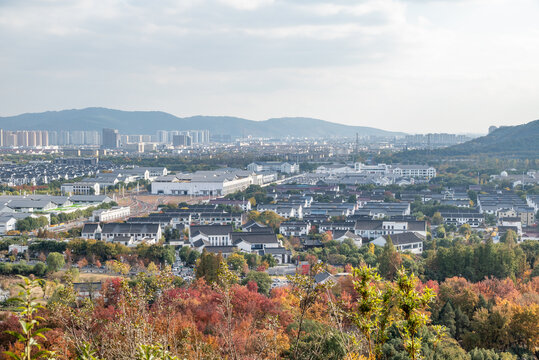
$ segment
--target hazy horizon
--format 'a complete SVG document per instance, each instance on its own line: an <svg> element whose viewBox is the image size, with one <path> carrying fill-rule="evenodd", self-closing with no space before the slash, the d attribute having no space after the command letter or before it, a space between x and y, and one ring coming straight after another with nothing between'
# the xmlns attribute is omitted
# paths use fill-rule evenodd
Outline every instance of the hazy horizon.
<svg viewBox="0 0 539 360"><path fill-rule="evenodd" d="M258 122L262 122L267 120L283 118L310 118L303 116L283 116L264 119L251 119L240 116L233 116L221 114L216 115L196 114L183 116L171 113L161 110L126 110L115 108L107 108L100 106L90 106L85 108L78 108L42 111L38 112L31 112L9 115L0 114L0 118L3 118L28 114L36 114L48 112L56 112L76 110L82 110L96 108L101 108L111 110L131 112L133 111L138 112L161 112L169 114L179 118L187 118L199 116L220 117L231 117ZM409 132L384 128L381 124L380 126L367 126L382 130L404 132L410 134L426 134L430 132ZM483 132L452 132L452 134L463 135L476 135L480 136L488 134L488 130ZM340 122L316 118L312 119L326 121L343 125L356 126L364 126L360 124L347 124ZM492 124L498 127L504 124ZM156 128L156 131L161 130ZM351 135L353 138L355 135Z"/></svg>
<svg viewBox="0 0 539 360"><path fill-rule="evenodd" d="M100 2L83 0L31 1L23 2L8 0L0 3L0 41L5 49L0 56L2 83L0 87L0 112L4 116L96 106L131 111L163 111L182 118L199 114L211 116L234 116L258 121L282 117L310 117L337 123L413 133L439 132L485 134L489 126L524 124L539 117L539 22L539 3L531 0L481 0L459 1L431 0L361 0L357 1L289 0L202 0L150 2L140 0Z"/></svg>

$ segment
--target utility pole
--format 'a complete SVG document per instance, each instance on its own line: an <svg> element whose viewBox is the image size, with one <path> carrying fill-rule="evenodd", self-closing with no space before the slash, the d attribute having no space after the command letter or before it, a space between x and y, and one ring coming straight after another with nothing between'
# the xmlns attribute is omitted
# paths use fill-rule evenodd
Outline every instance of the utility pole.
<svg viewBox="0 0 539 360"><path fill-rule="evenodd" d="M355 161L358 161L359 151L359 134L360 133L356 132L355 150Z"/></svg>

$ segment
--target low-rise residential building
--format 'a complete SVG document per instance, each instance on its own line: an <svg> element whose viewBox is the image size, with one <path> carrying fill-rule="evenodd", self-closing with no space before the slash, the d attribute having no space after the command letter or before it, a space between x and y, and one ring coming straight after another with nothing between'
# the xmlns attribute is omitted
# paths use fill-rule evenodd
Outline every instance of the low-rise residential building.
<svg viewBox="0 0 539 360"><path fill-rule="evenodd" d="M481 227L484 223L484 215L476 211L468 211L466 212L442 212L441 215L443 219L444 223L454 225L458 227L463 226L461 225L467 224L474 228Z"/></svg>
<svg viewBox="0 0 539 360"><path fill-rule="evenodd" d="M251 205L250 201L246 200L235 200L224 198L220 198L216 199L211 199L208 204L216 205L220 205L229 206L233 208L238 208L242 210L243 211L250 211L251 209Z"/></svg>
<svg viewBox="0 0 539 360"><path fill-rule="evenodd" d="M304 221L289 221L280 223L279 232L284 236L304 236L308 235L311 226L310 222Z"/></svg>
<svg viewBox="0 0 539 360"><path fill-rule="evenodd" d="M354 214L357 208L357 203L348 203L336 202L328 203L316 202L312 202L310 206L304 209L303 214L306 215L317 215L340 216L344 216L348 217Z"/></svg>
<svg viewBox="0 0 539 360"><path fill-rule="evenodd" d="M501 229L499 228L515 229L516 234L520 237L522 234L522 225L523 225L520 217L506 217L499 219L498 228Z"/></svg>
<svg viewBox="0 0 539 360"><path fill-rule="evenodd" d="M207 246L228 246L232 245L230 235L233 231L233 227L230 225L194 225L190 226L189 237L190 242L194 247L198 249L202 249Z"/></svg>
<svg viewBox="0 0 539 360"><path fill-rule="evenodd" d="M280 216L286 218L296 218L301 219L303 216L303 207L299 204L288 204L285 203L281 204L265 204L257 206L257 211L262 212L266 211L270 211L274 212Z"/></svg>
<svg viewBox="0 0 539 360"><path fill-rule="evenodd" d="M404 202L378 202L368 201L360 208L355 211L355 214L362 215L366 215L370 216L374 219L382 219L386 217L401 216L405 216L410 215L410 203Z"/></svg>
<svg viewBox="0 0 539 360"><path fill-rule="evenodd" d="M340 242L342 242L347 239L348 239L352 240L357 247L361 247L363 243L363 240L361 236L357 235L352 231L347 230L345 231L341 231L337 230L337 231L332 232L333 240Z"/></svg>
<svg viewBox="0 0 539 360"><path fill-rule="evenodd" d="M403 221L381 220L358 220L355 225L355 234L365 238L374 239L384 235L391 235L408 232L414 232L426 238L426 221Z"/></svg>
<svg viewBox="0 0 539 360"><path fill-rule="evenodd" d="M81 237L87 239L93 239L100 240L101 238L101 233L102 229L99 223L85 223L81 231Z"/></svg>
<svg viewBox="0 0 539 360"><path fill-rule="evenodd" d="M115 241L115 239L121 243L124 243L128 246L135 246L140 243L154 244L160 240L162 236L162 230L160 224L136 223L107 223L103 225L101 233L101 239L107 241Z"/></svg>
<svg viewBox="0 0 539 360"><path fill-rule="evenodd" d="M423 246L425 237L415 232L406 232L390 235L383 235L378 237L371 242L375 245L382 246L386 244L388 239L390 238L395 247L398 252L404 252L408 251L415 254L421 254L423 251Z"/></svg>
<svg viewBox="0 0 539 360"><path fill-rule="evenodd" d="M275 234L268 233L252 232L232 232L230 235L233 245L238 247L241 250L249 253L266 249L267 248L277 248L281 247L281 245Z"/></svg>
<svg viewBox="0 0 539 360"><path fill-rule="evenodd" d="M5 234L10 231L15 230L16 230L16 225L17 219L13 216L9 214L4 214L0 216L0 234Z"/></svg>
<svg viewBox="0 0 539 360"><path fill-rule="evenodd" d="M347 222L324 222L319 224L319 232L338 231L354 231L355 227L355 222L351 222L345 221Z"/></svg>

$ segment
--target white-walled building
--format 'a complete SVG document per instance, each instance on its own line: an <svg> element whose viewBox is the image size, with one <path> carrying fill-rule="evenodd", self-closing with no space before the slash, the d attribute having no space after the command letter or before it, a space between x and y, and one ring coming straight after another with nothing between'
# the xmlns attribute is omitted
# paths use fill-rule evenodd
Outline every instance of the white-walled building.
<svg viewBox="0 0 539 360"><path fill-rule="evenodd" d="M424 165L403 165L399 164L391 165L384 164L368 165L358 162L355 165L355 171L359 173L367 174L390 175L394 175L402 177L430 179L436 176L436 168Z"/></svg>
<svg viewBox="0 0 539 360"><path fill-rule="evenodd" d="M425 237L415 232L407 232L391 235L385 235L377 237L376 239L371 242L375 245L381 246L385 245L390 236L393 244L397 251L403 252L408 251L415 254L421 254L423 251L423 245Z"/></svg>
<svg viewBox="0 0 539 360"><path fill-rule="evenodd" d="M15 230L16 230L16 224L17 220L15 217L8 214L7 214L0 216L0 234L5 234L10 231Z"/></svg>
<svg viewBox="0 0 539 360"><path fill-rule="evenodd" d="M130 216L130 207L113 207L109 209L102 209L93 211L92 214L93 221L98 222L106 222L126 218Z"/></svg>
<svg viewBox="0 0 539 360"><path fill-rule="evenodd" d="M239 191L243 191L253 183L253 179L252 174L242 170L228 169L227 170L211 171L200 171L190 174L181 174L159 177L151 184L152 194L175 195L210 196L222 196Z"/></svg>
<svg viewBox="0 0 539 360"><path fill-rule="evenodd" d="M62 195L100 195L100 185L96 182L77 182L73 183L65 183L61 185L61 191Z"/></svg>
<svg viewBox="0 0 539 360"><path fill-rule="evenodd" d="M369 220L357 220L355 226L355 234L365 238L374 239L384 235L391 235L409 232L414 232L426 238L426 221L413 221Z"/></svg>
<svg viewBox="0 0 539 360"><path fill-rule="evenodd" d="M299 164L295 163L283 162L254 162L247 165L247 169L254 172L266 172L277 171L283 173L289 174L298 173L300 169L299 168Z"/></svg>

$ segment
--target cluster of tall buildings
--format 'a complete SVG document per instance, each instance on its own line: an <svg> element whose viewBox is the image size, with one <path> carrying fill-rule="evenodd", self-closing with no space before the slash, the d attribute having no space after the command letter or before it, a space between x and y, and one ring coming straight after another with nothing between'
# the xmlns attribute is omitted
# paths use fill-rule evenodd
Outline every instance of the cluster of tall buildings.
<svg viewBox="0 0 539 360"><path fill-rule="evenodd" d="M99 145L101 141L99 131L49 131L49 144L52 145L64 146L67 145Z"/></svg>
<svg viewBox="0 0 539 360"><path fill-rule="evenodd" d="M54 131L40 130L20 130L12 131L0 129L0 147L32 147L65 146L73 145L80 146L101 146L106 149L117 149L128 145L139 144L162 144L178 146L189 146L197 144L209 143L210 139L209 130L203 130L171 131L161 130L157 131L157 135L120 135L117 129L104 128L101 133L97 131L71 130Z"/></svg>
<svg viewBox="0 0 539 360"><path fill-rule="evenodd" d="M467 141L471 139L470 137L464 135L460 135L443 133L430 133L428 134L405 135L404 141L407 145L412 146L438 147L443 146L448 146L462 143Z"/></svg>
<svg viewBox="0 0 539 360"><path fill-rule="evenodd" d="M7 131L0 129L0 146L7 147L38 147L49 146L49 135L48 131L40 130L27 130Z"/></svg>
<svg viewBox="0 0 539 360"><path fill-rule="evenodd" d="M0 129L0 146L5 147L41 147L54 146L77 145L99 145L101 141L99 132L95 131L58 131L36 130L20 130L12 131Z"/></svg>
<svg viewBox="0 0 539 360"><path fill-rule="evenodd" d="M158 130L157 133L157 142L164 144L172 144L175 146L190 146L194 144L201 144L210 142L210 137L209 130L196 130L176 131Z"/></svg>

